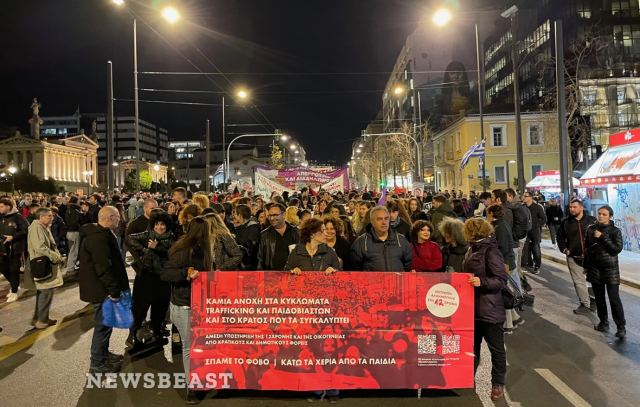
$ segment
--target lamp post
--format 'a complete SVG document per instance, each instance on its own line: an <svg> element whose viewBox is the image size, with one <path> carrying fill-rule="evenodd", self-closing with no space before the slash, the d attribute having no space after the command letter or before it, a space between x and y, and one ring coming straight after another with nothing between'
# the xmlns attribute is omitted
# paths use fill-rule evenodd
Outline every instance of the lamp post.
<svg viewBox="0 0 640 407"><path fill-rule="evenodd" d="M231 141L227 146L226 153L226 161L225 168L228 168L230 164L230 149L233 143L237 140L242 138L251 137L279 137L280 141L286 142L290 138L286 135L277 133L263 133L259 134L245 134L237 136L233 139ZM227 180L225 176L225 184Z"/></svg>
<svg viewBox="0 0 640 407"><path fill-rule="evenodd" d="M8 170L12 177L12 194L15 193L15 173L17 172L17 168L14 166L10 166Z"/></svg>
<svg viewBox="0 0 640 407"><path fill-rule="evenodd" d="M226 150L226 132L225 109L225 97L223 94L221 103L222 109L222 147L223 157ZM236 98L241 101L246 101L249 97L249 91L245 89L241 88L236 91L235 94ZM225 166L223 160L223 179L226 184L228 176L228 170L226 164ZM227 165L228 163L228 156L227 158Z"/></svg>
<svg viewBox="0 0 640 407"><path fill-rule="evenodd" d="M512 164L516 163L516 161L512 160L506 160L505 165L506 172L507 188L510 188L510 178L509 165Z"/></svg>
<svg viewBox="0 0 640 407"><path fill-rule="evenodd" d="M137 54L137 21L134 15L130 12L133 17L133 56L134 90L134 122L135 144L136 172L136 190L140 192L140 148L139 125L139 98ZM168 23L173 24L177 22L180 18L180 14L177 9L171 6L166 6L161 11L161 15ZM126 1L122 0L112 0L112 3L119 7L124 6Z"/></svg>
<svg viewBox="0 0 640 407"><path fill-rule="evenodd" d="M517 169L518 191L521 195L524 191L525 178L524 171L524 160L521 123L520 104L519 82L518 75L518 65L516 45L516 20L518 12L518 7L514 5L502 13L501 12L501 17L510 19L512 43L511 53L511 57L513 68L513 80L514 102L515 125L516 129L516 153Z"/></svg>
<svg viewBox="0 0 640 407"><path fill-rule="evenodd" d="M480 124L480 133L481 143L485 140L483 112L484 77L484 58L481 41L480 40L478 23L475 21L475 37L476 53L477 75L477 83L478 109ZM434 14L432 20L436 25L442 27L448 24L452 18L450 11L446 9L439 9ZM481 164L483 192L486 192L486 148L486 141Z"/></svg>

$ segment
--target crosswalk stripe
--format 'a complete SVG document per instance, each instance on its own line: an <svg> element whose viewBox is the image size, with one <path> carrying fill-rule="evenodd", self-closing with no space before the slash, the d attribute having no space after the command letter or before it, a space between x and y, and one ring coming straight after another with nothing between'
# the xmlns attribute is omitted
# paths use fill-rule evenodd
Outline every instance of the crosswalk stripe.
<svg viewBox="0 0 640 407"><path fill-rule="evenodd" d="M566 399L575 407L591 407L591 405L579 395L574 391L565 383L558 377L552 372L548 369L536 368L535 371L553 387Z"/></svg>

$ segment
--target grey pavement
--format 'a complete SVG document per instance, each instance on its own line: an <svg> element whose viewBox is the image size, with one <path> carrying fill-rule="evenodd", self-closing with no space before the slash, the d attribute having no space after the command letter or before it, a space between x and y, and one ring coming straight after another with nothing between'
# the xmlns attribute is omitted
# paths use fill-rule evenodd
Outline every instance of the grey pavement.
<svg viewBox="0 0 640 407"><path fill-rule="evenodd" d="M640 312L640 290L624 286L621 293L628 321L628 340L621 342L593 330L594 318L573 315L577 300L569 276L563 266L545 261L540 274L529 278L536 296L534 307L526 309L522 314L527 322L506 339L508 363L507 399L494 404L500 406L635 406L640 398L640 344L640 323L636 317ZM6 407L48 405L54 400L59 406L164 406L182 404L182 393L174 389L85 389L85 375L89 365L89 350L93 324L91 310L78 300L77 284L70 283L55 292L51 316L60 320L58 325L42 331L29 331L28 323L34 304L34 297L27 296L15 303L0 305L0 325L4 327L3 340L6 346L0 346L0 388L3 394L2 405ZM423 391L421 399L417 399L415 390L397 391L345 391L339 404L347 406L427 405L440 406L494 406L488 396L490 384L490 359L485 346L483 360L477 375L477 394L473 390ZM221 402L229 406L285 406L306 405L305 396L298 393L234 391L221 393L215 399L210 396L201 405L213 405ZM168 346L143 358L126 359L122 372L181 372L181 357L175 357ZM123 353L127 331L115 329L110 348L114 353Z"/></svg>

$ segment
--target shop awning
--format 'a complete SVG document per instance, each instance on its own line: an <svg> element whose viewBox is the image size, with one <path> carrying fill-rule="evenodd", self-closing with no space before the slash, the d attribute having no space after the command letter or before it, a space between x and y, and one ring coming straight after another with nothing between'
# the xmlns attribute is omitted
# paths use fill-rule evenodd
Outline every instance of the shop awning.
<svg viewBox="0 0 640 407"><path fill-rule="evenodd" d="M560 189L560 172L557 170L549 170L547 171L540 171L536 173L536 177L526 184L527 189L541 190ZM575 187L580 185L580 181L573 177L573 186Z"/></svg>
<svg viewBox="0 0 640 407"><path fill-rule="evenodd" d="M605 152L589 169L581 178L583 186L615 184L640 182L640 129L634 129L627 131L610 135L609 147Z"/></svg>

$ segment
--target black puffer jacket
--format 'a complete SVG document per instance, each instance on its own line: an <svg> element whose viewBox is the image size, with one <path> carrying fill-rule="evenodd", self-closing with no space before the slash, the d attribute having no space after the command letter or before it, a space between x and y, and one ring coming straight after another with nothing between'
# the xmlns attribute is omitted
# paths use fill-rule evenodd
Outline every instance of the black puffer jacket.
<svg viewBox="0 0 640 407"><path fill-rule="evenodd" d="M353 270L362 271L410 271L412 262L412 251L410 243L404 236L397 233L390 227L386 241L381 241L373 230L372 225L368 225L365 233L357 238L351 247L350 258L350 266Z"/></svg>
<svg viewBox="0 0 640 407"><path fill-rule="evenodd" d="M325 271L329 266L336 270L340 270L340 262L336 252L325 244L320 244L318 247L316 252L312 258L306 249L305 243L299 242L289 256L284 270L291 270L297 267L304 271Z"/></svg>
<svg viewBox="0 0 640 407"><path fill-rule="evenodd" d="M173 233L169 231L163 234L159 235L152 230L148 230L143 232L129 235L125 238L126 246L134 258L132 265L137 274L144 273L159 273L162 269L168 257L168 252L171 246L176 241ZM158 243L155 249L148 248L148 242L155 239Z"/></svg>
<svg viewBox="0 0 640 407"><path fill-rule="evenodd" d="M258 261L257 258L258 246L260 239L260 231L261 233L260 225L256 222L252 220L236 227L234 231L236 243L240 246L243 252L242 267L245 270L256 270Z"/></svg>
<svg viewBox="0 0 640 407"><path fill-rule="evenodd" d="M471 243L471 248L465 260L463 268L464 272L471 273L476 277L480 278L480 286L475 288L475 320L496 324L505 322L505 310L501 290L506 287L508 279L504 266L504 260L498 246L495 236L491 236L479 241Z"/></svg>
<svg viewBox="0 0 640 407"><path fill-rule="evenodd" d="M160 279L171 283L171 303L178 306L190 306L191 292L191 281L187 279L187 271L190 266L199 271L208 271L211 265L205 265L204 254L201 247L197 246L188 250L182 250L170 255L169 258L160 274Z"/></svg>
<svg viewBox="0 0 640 407"><path fill-rule="evenodd" d="M621 230L612 224L605 225L598 223L589 227L586 234L585 245L586 252L584 266L587 272L587 280L592 283L601 284L620 284L620 276L618 258L618 254L623 250L623 242ZM599 230L603 234L598 238L594 237L595 230Z"/></svg>

